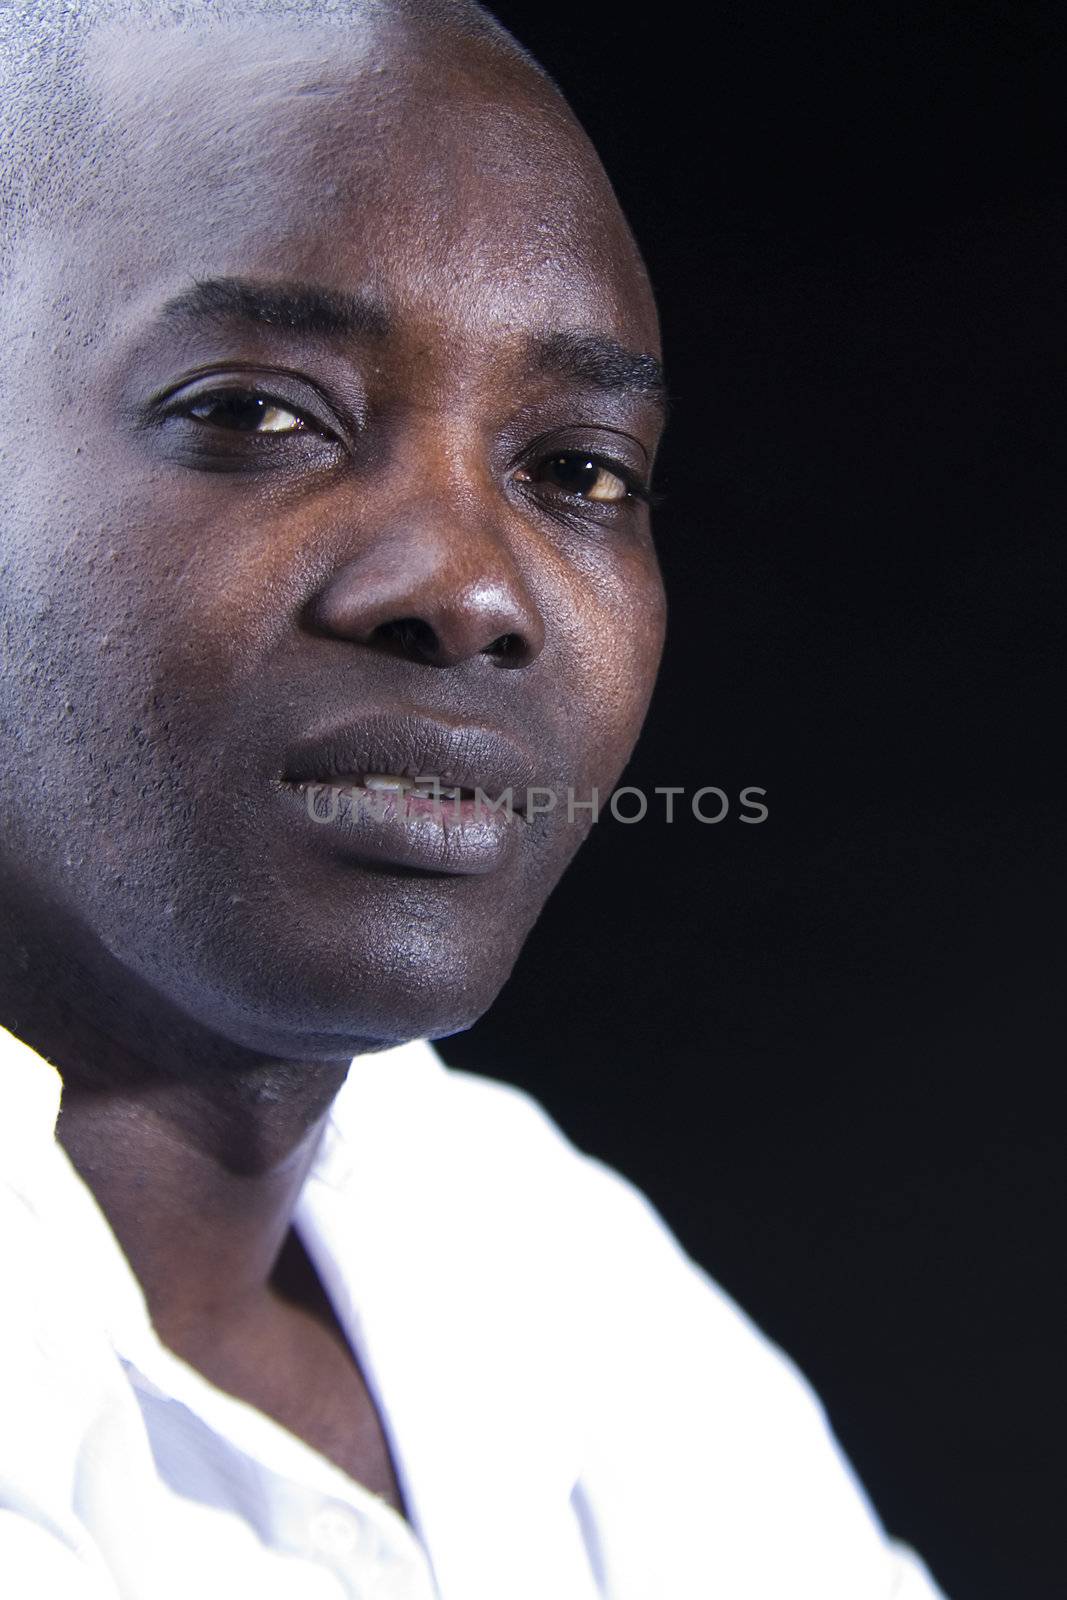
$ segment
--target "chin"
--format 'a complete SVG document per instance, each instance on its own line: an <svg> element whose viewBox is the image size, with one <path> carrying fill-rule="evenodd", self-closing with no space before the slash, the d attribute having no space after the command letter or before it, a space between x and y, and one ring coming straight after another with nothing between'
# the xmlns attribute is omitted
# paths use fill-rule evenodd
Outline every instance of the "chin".
<svg viewBox="0 0 1067 1600"><path fill-rule="evenodd" d="M417 970L383 971L359 967L350 971L350 987L335 971L316 985L314 973L300 965L278 974L278 985L266 996L247 974L228 974L231 980L224 993L216 986L209 1003L197 1005L198 1020L217 1035L246 1050L283 1059L338 1060L420 1039L439 1039L470 1029L490 1007L512 970L471 973L458 964L438 962ZM294 989L302 976L309 981Z"/></svg>
<svg viewBox="0 0 1067 1600"><path fill-rule="evenodd" d="M510 975L536 913L517 922L512 912L505 916L428 915L425 903L415 907L403 895L398 902L365 906L342 923L330 916L303 917L282 927L250 918L229 926L207 923L214 930L150 966L135 962L148 982L169 992L179 1009L215 1034L248 1051L289 1059L335 1060L421 1038L441 1038L470 1028L489 1008Z"/></svg>

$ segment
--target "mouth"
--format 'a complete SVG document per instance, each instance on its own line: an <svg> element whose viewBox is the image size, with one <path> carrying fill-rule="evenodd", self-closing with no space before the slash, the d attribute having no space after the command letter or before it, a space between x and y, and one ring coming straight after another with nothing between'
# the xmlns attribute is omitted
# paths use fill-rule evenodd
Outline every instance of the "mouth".
<svg viewBox="0 0 1067 1600"><path fill-rule="evenodd" d="M479 804L490 806L507 806L524 814L524 807L505 792L495 796L480 785L471 787L446 783L433 773L410 778L400 774L369 773L344 773L334 776L297 780L294 785L301 794L330 788L380 806L392 804L398 809L417 814L426 814L426 807L435 805L474 809Z"/></svg>
<svg viewBox="0 0 1067 1600"><path fill-rule="evenodd" d="M535 780L537 767L531 754L506 734L474 724L455 724L419 715L374 716L330 731L290 751L283 770L283 780L305 792L311 784L359 791L384 803L391 801L402 807L430 803L473 804L480 800L488 807L505 806L525 815L528 790Z"/></svg>
<svg viewBox="0 0 1067 1600"><path fill-rule="evenodd" d="M361 863L410 868L446 876L482 875L499 869L515 852L536 770L532 757L518 742L497 731L470 724L451 724L435 718L405 714L373 717L335 729L290 751L283 770L282 787L299 807L306 828L302 836Z"/></svg>

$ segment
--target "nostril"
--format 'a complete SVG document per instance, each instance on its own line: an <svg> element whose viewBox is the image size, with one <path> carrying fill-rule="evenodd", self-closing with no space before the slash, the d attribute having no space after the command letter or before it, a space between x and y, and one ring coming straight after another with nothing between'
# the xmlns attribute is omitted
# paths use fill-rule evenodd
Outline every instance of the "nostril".
<svg viewBox="0 0 1067 1600"><path fill-rule="evenodd" d="M424 660L434 658L439 652L440 642L434 629L422 619L413 617L396 619L382 624L375 628L371 637L373 641L391 646L406 656Z"/></svg>
<svg viewBox="0 0 1067 1600"><path fill-rule="evenodd" d="M510 632L499 636L483 649L482 653L498 659L513 661L520 657L525 651L524 642L520 635L514 632Z"/></svg>
<svg viewBox="0 0 1067 1600"><path fill-rule="evenodd" d="M517 667L525 665L530 656L528 641L522 633L511 631L497 635L487 644L479 647L473 639L452 636L447 627L440 631L422 617L409 616L390 619L375 626L365 638L365 642L408 661L440 666L446 666L468 658L475 653L485 655L504 666Z"/></svg>

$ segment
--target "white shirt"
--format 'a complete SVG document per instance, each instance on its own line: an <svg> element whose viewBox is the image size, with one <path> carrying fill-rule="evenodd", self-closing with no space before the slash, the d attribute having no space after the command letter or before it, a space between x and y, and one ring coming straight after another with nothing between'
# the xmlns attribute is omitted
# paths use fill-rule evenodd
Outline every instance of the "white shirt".
<svg viewBox="0 0 1067 1600"><path fill-rule="evenodd" d="M424 1042L353 1060L294 1219L380 1409L412 1526L286 1429L211 1384L162 1346L152 1330L141 1291L105 1218L53 1136L61 1088L56 1071L0 1028L0 1571L13 1600L227 1600L239 1593L265 1600L823 1600L938 1600L919 1558L885 1537L803 1378L680 1249L649 1204L627 1181L574 1149L535 1103L517 1090L448 1069Z"/></svg>

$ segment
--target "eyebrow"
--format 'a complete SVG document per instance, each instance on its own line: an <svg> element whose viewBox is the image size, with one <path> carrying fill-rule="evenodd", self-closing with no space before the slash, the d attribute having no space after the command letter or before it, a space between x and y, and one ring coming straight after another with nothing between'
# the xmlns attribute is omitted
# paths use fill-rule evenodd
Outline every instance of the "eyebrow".
<svg viewBox="0 0 1067 1600"><path fill-rule="evenodd" d="M360 337L385 338L394 326L383 304L373 297L297 282L260 282L231 276L200 280L166 301L160 313L163 321L193 320L223 322L239 321L254 325L274 327L296 335L351 339ZM632 350L611 337L580 330L561 330L534 336L527 342L531 367L605 392L636 393L649 397L666 414L667 393L662 363L650 354Z"/></svg>
<svg viewBox="0 0 1067 1600"><path fill-rule="evenodd" d="M167 300L162 309L163 320L237 321L274 327L299 335L352 338L359 336L381 338L389 333L392 323L380 302L373 298L301 283L264 283L229 277L196 281L192 287Z"/></svg>
<svg viewBox="0 0 1067 1600"><path fill-rule="evenodd" d="M664 370L661 362L651 354L634 351L612 338L579 330L562 330L534 337L530 342L530 355L534 368L604 391L637 393L648 396L665 412L667 408L667 393Z"/></svg>

